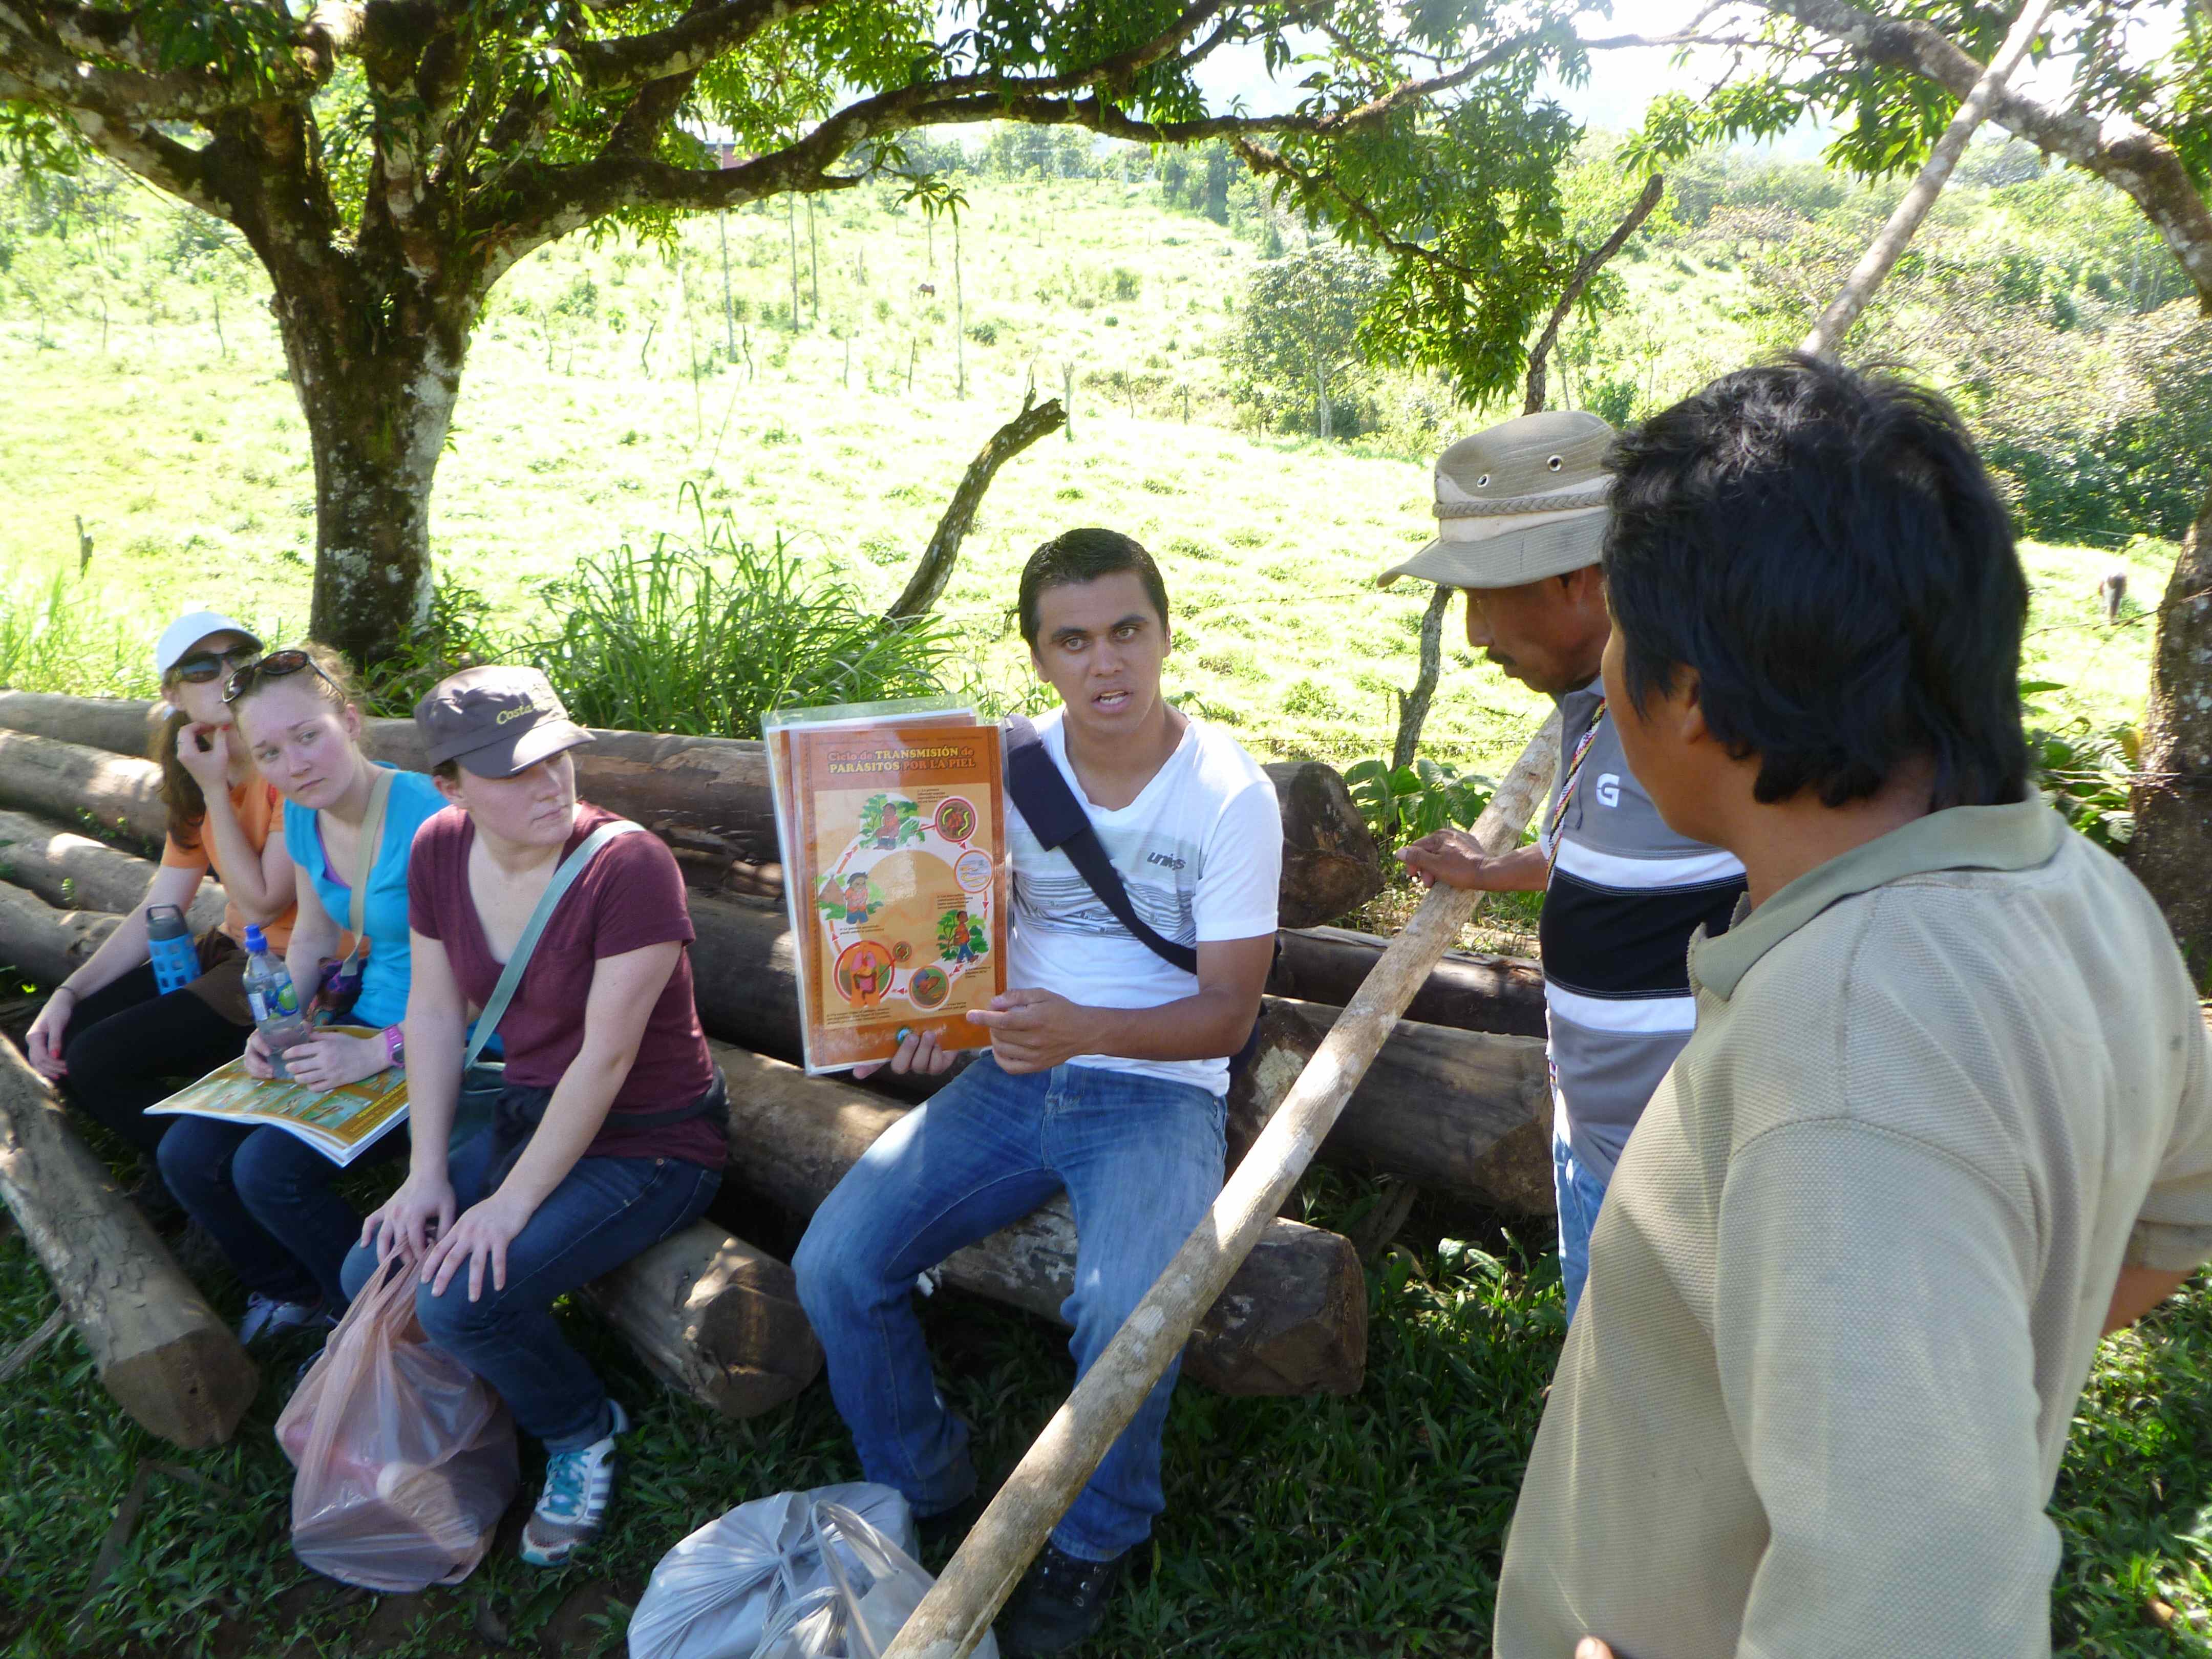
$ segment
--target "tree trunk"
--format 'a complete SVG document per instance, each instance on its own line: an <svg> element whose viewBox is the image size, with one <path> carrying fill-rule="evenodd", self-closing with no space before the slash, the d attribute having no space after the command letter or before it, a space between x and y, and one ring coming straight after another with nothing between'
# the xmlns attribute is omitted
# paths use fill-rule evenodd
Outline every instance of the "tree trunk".
<svg viewBox="0 0 2212 1659"><path fill-rule="evenodd" d="M1337 1165L1401 1177L1455 1200L1526 1217L1550 1214L1556 1205L1550 1146L1550 1102L1544 1041L1540 1037L1478 1034L1400 1018L1325 1139L1322 1156ZM1342 1014L1340 1007L1270 997L1263 1002L1255 1058L1232 1083L1227 1103L1228 1162L1236 1168Z"/></svg>
<svg viewBox="0 0 2212 1659"><path fill-rule="evenodd" d="M310 624L313 636L341 651L358 667L373 667L398 657L428 615L433 587L428 515L435 472L447 439L465 356L474 302L446 309L418 326L380 325L374 307L346 306L324 294L303 304L279 288L276 306L293 385L307 421L316 475L318 545Z"/></svg>
<svg viewBox="0 0 2212 1659"><path fill-rule="evenodd" d="M1378 849L1340 775L1322 762L1294 761L1267 763L1265 769L1277 790L1285 841L1279 890L1279 926L1298 928L1327 923L1376 897L1384 887Z"/></svg>
<svg viewBox="0 0 2212 1659"><path fill-rule="evenodd" d="M1532 959L1479 955L1449 951L1407 1006L1405 1019L1469 1030L1542 1037L1547 1034L1546 1005L1540 967ZM1279 936L1280 951L1267 987L1271 994L1340 1006L1350 1001L1389 944L1386 938L1334 927L1284 931Z"/></svg>
<svg viewBox="0 0 2212 1659"><path fill-rule="evenodd" d="M90 957L118 925L118 916L106 913L58 909L26 889L0 882L0 962L46 986L57 985Z"/></svg>
<svg viewBox="0 0 2212 1659"><path fill-rule="evenodd" d="M2139 769L2131 799L2136 824L2126 861L2157 901L2200 984L2212 965L2212 497L2208 497L2185 538L2161 605Z"/></svg>
<svg viewBox="0 0 2212 1659"><path fill-rule="evenodd" d="M1455 589L1444 584L1437 584L1424 614L1419 635L1419 672L1412 691L1399 695L1400 721L1393 748L1391 764L1393 771L1412 765L1440 677L1443 627Z"/></svg>
<svg viewBox="0 0 2212 1659"><path fill-rule="evenodd" d="M146 755L157 725L158 704L150 700L82 697L57 694L0 690L0 727L118 754L142 757Z"/></svg>
<svg viewBox="0 0 2212 1659"><path fill-rule="evenodd" d="M0 805L36 814L58 824L77 824L88 817L105 831L118 830L149 843L158 843L166 833L167 814L160 796L160 770L152 762L9 730L0 730Z"/></svg>

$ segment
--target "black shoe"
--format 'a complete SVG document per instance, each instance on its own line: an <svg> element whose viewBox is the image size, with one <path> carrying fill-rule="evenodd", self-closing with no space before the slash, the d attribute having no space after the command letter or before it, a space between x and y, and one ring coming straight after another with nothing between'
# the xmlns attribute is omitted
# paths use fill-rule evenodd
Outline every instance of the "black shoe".
<svg viewBox="0 0 2212 1659"><path fill-rule="evenodd" d="M916 1529L923 1565L937 1572L961 1545L987 1505L989 1494L980 1486L974 1493L950 1508L917 1519Z"/></svg>
<svg viewBox="0 0 2212 1659"><path fill-rule="evenodd" d="M1103 1622L1107 1605L1124 1571L1128 1553L1105 1562L1092 1562L1071 1556L1049 1542L1022 1580L995 1627L1004 1659L1031 1659L1060 1653L1091 1638Z"/></svg>

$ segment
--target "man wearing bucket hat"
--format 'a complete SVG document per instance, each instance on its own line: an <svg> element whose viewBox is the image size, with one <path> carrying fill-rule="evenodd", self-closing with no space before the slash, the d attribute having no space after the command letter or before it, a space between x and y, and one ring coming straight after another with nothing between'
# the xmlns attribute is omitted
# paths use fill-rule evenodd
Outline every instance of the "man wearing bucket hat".
<svg viewBox="0 0 2212 1659"><path fill-rule="evenodd" d="M1589 1238L1613 1167L1651 1094L1688 1038L1696 1018L1686 968L1689 939L1701 923L1713 935L1724 931L1746 881L1733 855L1668 830L1631 770L1607 711L1599 669L1610 627L1599 562L1608 520L1606 455L1615 433L1588 411L1548 411L1510 421L1451 445L1434 469L1438 537L1381 578L1411 575L1466 592L1468 641L1507 675L1556 700L1562 717L1562 751L1538 842L1493 859L1467 833L1448 829L1412 843L1400 854L1419 880L1474 890L1545 891L1539 941L1546 982L1562 1274L1571 1319L1589 1271Z"/></svg>

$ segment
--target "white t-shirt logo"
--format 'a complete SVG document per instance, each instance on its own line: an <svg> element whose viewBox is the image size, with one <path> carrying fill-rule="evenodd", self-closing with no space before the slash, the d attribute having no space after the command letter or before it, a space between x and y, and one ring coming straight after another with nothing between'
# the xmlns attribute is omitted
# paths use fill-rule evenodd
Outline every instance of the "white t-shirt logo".
<svg viewBox="0 0 2212 1659"><path fill-rule="evenodd" d="M1597 782L1596 793L1599 802L1606 807L1613 808L1619 806L1620 793L1620 779L1619 775L1607 773L1601 775Z"/></svg>

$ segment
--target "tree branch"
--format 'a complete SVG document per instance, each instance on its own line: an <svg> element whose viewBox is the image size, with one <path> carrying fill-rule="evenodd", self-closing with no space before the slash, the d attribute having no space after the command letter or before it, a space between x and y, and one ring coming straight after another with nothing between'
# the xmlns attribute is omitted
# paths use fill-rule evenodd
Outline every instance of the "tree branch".
<svg viewBox="0 0 2212 1659"><path fill-rule="evenodd" d="M2006 88L1991 100L1990 120L2108 181L2133 198L2159 231L2198 291L2201 308L2212 314L2212 213L2172 145L2160 136L2122 115L2097 118L2081 111L2055 109ZM1984 66L1932 25L1877 17L1841 0L1758 0L1759 5L1845 44L1864 62L1918 75L1965 99L1982 76Z"/></svg>
<svg viewBox="0 0 2212 1659"><path fill-rule="evenodd" d="M1018 415L998 428L972 460L903 591L886 612L886 620L895 623L923 616L933 607L951 578L959 549L989 486L1003 465L1066 422L1066 414L1058 398L1036 405L1032 388Z"/></svg>
<svg viewBox="0 0 2212 1659"><path fill-rule="evenodd" d="M1563 323L1598 271L1612 258L1642 225L1663 198L1666 182L1662 175L1653 174L1631 209L1605 242L1582 260L1565 286L1542 331L1528 355L1523 414L1541 412L1547 398L1547 362Z"/></svg>
<svg viewBox="0 0 2212 1659"><path fill-rule="evenodd" d="M1435 249L1394 234L1380 214L1370 204L1345 187L1332 174L1305 172L1279 152L1241 137L1230 139L1231 145L1255 173L1271 173L1287 179L1304 191L1323 191L1334 198L1351 217L1358 221L1377 246L1398 256L1419 262L1468 284L1479 281L1479 274L1445 257Z"/></svg>
<svg viewBox="0 0 2212 1659"><path fill-rule="evenodd" d="M1887 277L1946 185L1969 139L1985 118L1989 106L2030 50L2056 0L2026 0L2002 43L1934 147L1915 180L1851 271L1840 291L1820 315L1799 349L1809 354L1832 356L1875 293Z"/></svg>
<svg viewBox="0 0 2212 1659"><path fill-rule="evenodd" d="M158 50L140 33L127 15L80 6L41 7L0 0L0 62L31 88L40 101L72 110L98 106L106 118L137 121L200 120L274 97L305 96L328 82L338 52L349 49L360 29L360 6L337 3L319 6L297 30L294 43L259 76L224 77L193 70L164 70ZM126 67L97 68L85 59L100 58Z"/></svg>
<svg viewBox="0 0 2212 1659"><path fill-rule="evenodd" d="M600 90L620 89L698 70L720 56L744 44L764 27L823 3L824 0L725 0L725 3L703 6L669 27L639 35L595 40L566 39L561 44L583 83Z"/></svg>

